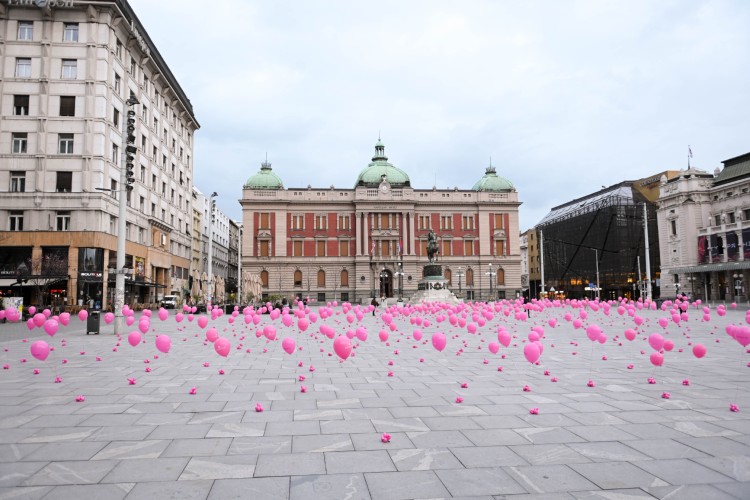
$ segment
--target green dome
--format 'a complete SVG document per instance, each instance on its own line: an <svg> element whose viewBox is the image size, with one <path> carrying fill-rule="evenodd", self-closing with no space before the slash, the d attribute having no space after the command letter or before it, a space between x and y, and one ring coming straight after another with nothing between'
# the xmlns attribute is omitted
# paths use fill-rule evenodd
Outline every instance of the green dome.
<svg viewBox="0 0 750 500"><path fill-rule="evenodd" d="M244 187L254 189L283 189L283 182L276 174L272 172L271 164L266 161L261 164L261 168L259 172L249 178L244 185Z"/></svg>
<svg viewBox="0 0 750 500"><path fill-rule="evenodd" d="M494 167L487 167L485 175L472 187L472 190L479 191L488 191L499 192L514 191L515 189L512 183L506 179L497 175Z"/></svg>
<svg viewBox="0 0 750 500"><path fill-rule="evenodd" d="M410 186L410 180L408 175L402 170L389 163L387 158L384 153L384 145L379 139L375 147L375 156L373 156L372 161L368 166L360 172L356 182L355 187L378 187L383 180L384 177L392 187L406 187Z"/></svg>

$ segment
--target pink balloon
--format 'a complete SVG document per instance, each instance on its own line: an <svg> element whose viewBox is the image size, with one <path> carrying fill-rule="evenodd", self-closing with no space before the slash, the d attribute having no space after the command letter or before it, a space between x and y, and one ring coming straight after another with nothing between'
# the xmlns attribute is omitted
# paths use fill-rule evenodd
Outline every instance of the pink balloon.
<svg viewBox="0 0 750 500"><path fill-rule="evenodd" d="M586 330L587 337L592 341L594 341L598 340L602 333L602 332L601 328L597 325L593 324L589 326L588 326Z"/></svg>
<svg viewBox="0 0 750 500"><path fill-rule="evenodd" d="M292 316L288 314L284 314L282 317L282 324L286 327L292 326L293 320Z"/></svg>
<svg viewBox="0 0 750 500"><path fill-rule="evenodd" d="M50 347L45 341L39 340L31 344L30 349L32 356L40 361L44 361L48 356L50 352Z"/></svg>
<svg viewBox="0 0 750 500"><path fill-rule="evenodd" d="M29 314L33 316L34 315L36 314L36 310L37 310L35 306L30 306L28 309Z"/></svg>
<svg viewBox="0 0 750 500"><path fill-rule="evenodd" d="M747 347L748 344L750 344L750 327L746 326L741 326L743 327L738 327L735 331L734 337L743 347Z"/></svg>
<svg viewBox="0 0 750 500"><path fill-rule="evenodd" d="M155 341L156 347L160 352L164 353L168 353L171 347L171 338L167 335L162 334L157 336Z"/></svg>
<svg viewBox="0 0 750 500"><path fill-rule="evenodd" d="M220 337L215 340L214 344L214 348L217 353L223 357L227 357L231 349L231 344L229 340L223 337Z"/></svg>
<svg viewBox="0 0 750 500"><path fill-rule="evenodd" d="M573 325L575 329L577 329L581 328L582 324L583 324L581 320L580 319L576 319L573 321Z"/></svg>
<svg viewBox="0 0 750 500"><path fill-rule="evenodd" d="M649 345L656 351L661 350L664 344L664 339L661 334L656 333L652 333L648 338Z"/></svg>
<svg viewBox="0 0 750 500"><path fill-rule="evenodd" d="M169 312L164 308L160 308L158 312L158 316L161 321L165 321L169 316Z"/></svg>
<svg viewBox="0 0 750 500"><path fill-rule="evenodd" d="M291 355L294 351L296 346L294 339L290 337L287 337L283 339L282 343L282 347L283 349L286 353Z"/></svg>
<svg viewBox="0 0 750 500"><path fill-rule="evenodd" d="M202 315L198 317L198 324L200 328L204 328L206 327L208 323L208 319L206 316Z"/></svg>
<svg viewBox="0 0 750 500"><path fill-rule="evenodd" d="M177 323L178 323L182 322L184 318L184 314L182 313L178 313L175 315L175 319Z"/></svg>
<svg viewBox="0 0 750 500"><path fill-rule="evenodd" d="M531 363L535 363L540 357L540 353L538 345L534 343L529 343L524 346L524 355L527 360Z"/></svg>
<svg viewBox="0 0 750 500"><path fill-rule="evenodd" d="M206 339L210 342L215 342L219 336L217 329L214 327L210 327L206 332Z"/></svg>
<svg viewBox="0 0 750 500"><path fill-rule="evenodd" d="M32 320L33 318L34 325L37 327L42 327L44 324L47 318L41 313L37 313L35 314L34 314Z"/></svg>
<svg viewBox="0 0 750 500"><path fill-rule="evenodd" d="M366 341L368 336L367 331L364 327L361 326L356 329L355 336L361 341Z"/></svg>
<svg viewBox="0 0 750 500"><path fill-rule="evenodd" d="M59 327L58 322L53 319L49 319L44 322L44 329L46 333L50 336L54 336L57 332Z"/></svg>
<svg viewBox="0 0 750 500"><path fill-rule="evenodd" d="M37 327L35 326L33 318L29 318L26 323L28 330L32 330Z"/></svg>
<svg viewBox="0 0 750 500"><path fill-rule="evenodd" d="M431 340L434 348L440 352L442 352L446 346L447 342L446 335L441 332L435 332L432 336Z"/></svg>
<svg viewBox="0 0 750 500"><path fill-rule="evenodd" d="M549 320L548 323L551 328L553 328L555 327L557 323L557 319L553 318Z"/></svg>
<svg viewBox="0 0 750 500"><path fill-rule="evenodd" d="M304 318L300 318L298 321L298 327L300 331L304 332L308 329L309 323L308 319Z"/></svg>
<svg viewBox="0 0 750 500"><path fill-rule="evenodd" d="M500 346L498 343L494 342L490 342L488 346L489 349L492 354L497 354L497 353L499 350Z"/></svg>
<svg viewBox="0 0 750 500"><path fill-rule="evenodd" d="M700 359L700 358L704 357L707 351L706 347L702 344L695 344L692 350L695 357Z"/></svg>
<svg viewBox="0 0 750 500"><path fill-rule="evenodd" d="M142 338L141 333L138 331L132 331L128 336L128 341L130 345L134 347L136 346L141 342Z"/></svg>
<svg viewBox="0 0 750 500"><path fill-rule="evenodd" d="M143 334L147 333L150 327L150 323L147 318L146 320L145 318L140 321L139 320L138 328Z"/></svg>
<svg viewBox="0 0 750 500"><path fill-rule="evenodd" d="M263 330L263 334L267 339L272 341L276 339L277 332L276 331L275 327L272 325L266 325Z"/></svg>
<svg viewBox="0 0 750 500"><path fill-rule="evenodd" d="M126 319L126 325L128 326L132 326L135 322L135 317L133 316L127 316Z"/></svg>
<svg viewBox="0 0 750 500"><path fill-rule="evenodd" d="M634 323L638 326L642 325L643 321L644 321L642 317L638 316L635 316L633 319Z"/></svg>
<svg viewBox="0 0 750 500"><path fill-rule="evenodd" d="M67 326L69 324L70 318L70 313L66 312L64 312L59 315L59 321L63 326Z"/></svg>
<svg viewBox="0 0 750 500"><path fill-rule="evenodd" d="M538 333L535 331L533 331L528 334L528 340L532 342L538 341L540 337Z"/></svg>
<svg viewBox="0 0 750 500"><path fill-rule="evenodd" d="M636 335L636 334L635 330L631 329L627 329L625 332L625 338L626 336L627 340L632 341L635 339Z"/></svg>
<svg viewBox="0 0 750 500"><path fill-rule="evenodd" d="M380 330L379 334L379 338L381 342L385 342L388 340L389 336L388 332L387 332L384 330Z"/></svg>
<svg viewBox="0 0 750 500"><path fill-rule="evenodd" d="M674 347L674 345L673 341L669 340L665 340L664 343L663 347L665 351L672 351Z"/></svg>
<svg viewBox="0 0 750 500"><path fill-rule="evenodd" d="M351 353L352 349L352 345L350 339L343 335L338 336L334 342L334 352L343 360L347 359Z"/></svg>
<svg viewBox="0 0 750 500"><path fill-rule="evenodd" d="M506 331L502 331L498 333L498 340L503 346L507 347L510 345L511 339L511 334Z"/></svg>
<svg viewBox="0 0 750 500"><path fill-rule="evenodd" d="M415 329L413 333L413 337L416 341L420 341L422 339L423 335L422 331L418 329Z"/></svg>
<svg viewBox="0 0 750 500"><path fill-rule="evenodd" d="M104 320L106 324L110 324L112 323L114 319L114 314L111 312L109 312L104 315Z"/></svg>
<svg viewBox="0 0 750 500"><path fill-rule="evenodd" d="M666 329L669 323L669 321L667 318L663 317L658 320L659 325L663 328Z"/></svg>
<svg viewBox="0 0 750 500"><path fill-rule="evenodd" d="M662 366L664 359L663 355L659 352L655 352L650 355L650 359L651 363L655 366Z"/></svg>

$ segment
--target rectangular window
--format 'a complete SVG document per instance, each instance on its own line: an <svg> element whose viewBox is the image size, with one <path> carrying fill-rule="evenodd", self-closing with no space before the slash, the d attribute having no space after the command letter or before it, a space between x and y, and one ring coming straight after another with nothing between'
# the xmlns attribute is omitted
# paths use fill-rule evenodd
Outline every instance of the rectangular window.
<svg viewBox="0 0 750 500"><path fill-rule="evenodd" d="M156 212L156 207L155 203L152 203L151 206L151 215L154 216L155 216Z"/></svg>
<svg viewBox="0 0 750 500"><path fill-rule="evenodd" d="M12 154L23 154L27 153L28 141L28 133L12 133Z"/></svg>
<svg viewBox="0 0 750 500"><path fill-rule="evenodd" d="M260 240L260 256L263 257L269 257L270 255L269 248L270 250L270 241L266 240L262 240L261 242Z"/></svg>
<svg viewBox="0 0 750 500"><path fill-rule="evenodd" d="M261 213L260 216L260 222L259 229L270 229L270 224L269 222L270 218L270 214L268 213Z"/></svg>
<svg viewBox="0 0 750 500"><path fill-rule="evenodd" d="M292 256L297 257L299 257L303 256L303 241L299 240L294 240L292 243Z"/></svg>
<svg viewBox="0 0 750 500"><path fill-rule="evenodd" d="M424 230L430 229L430 216L428 215L420 215L419 218L419 229Z"/></svg>
<svg viewBox="0 0 750 500"><path fill-rule="evenodd" d="M314 228L317 230L323 230L327 229L327 217L324 215L316 215L315 217L315 221Z"/></svg>
<svg viewBox="0 0 750 500"><path fill-rule="evenodd" d="M15 78L31 78L31 58L16 58Z"/></svg>
<svg viewBox="0 0 750 500"><path fill-rule="evenodd" d="M72 192L72 172L58 171L56 179L56 192Z"/></svg>
<svg viewBox="0 0 750 500"><path fill-rule="evenodd" d="M166 182L162 182L162 187L161 192L162 196L166 196Z"/></svg>
<svg viewBox="0 0 750 500"><path fill-rule="evenodd" d="M470 256L474 255L474 242L471 240L467 240L469 241L464 241L464 255L466 256Z"/></svg>
<svg viewBox="0 0 750 500"><path fill-rule="evenodd" d="M115 73L114 78L114 91L119 95L121 88L121 78L119 74Z"/></svg>
<svg viewBox="0 0 750 500"><path fill-rule="evenodd" d="M349 242L347 241L340 241L339 244L339 256L349 256Z"/></svg>
<svg viewBox="0 0 750 500"><path fill-rule="evenodd" d="M166 168L167 162L167 157L166 155L162 155L162 165L160 165L164 168Z"/></svg>
<svg viewBox="0 0 750 500"><path fill-rule="evenodd" d="M74 134L65 133L67 134L59 134L59 143L58 154L73 154L74 146Z"/></svg>
<svg viewBox="0 0 750 500"><path fill-rule="evenodd" d="M714 218L714 222L716 226L721 225L722 221L721 220L721 215L715 215Z"/></svg>
<svg viewBox="0 0 750 500"><path fill-rule="evenodd" d="M147 126L148 124L148 109L146 106L142 106L142 115L141 117L144 124L145 125Z"/></svg>
<svg viewBox="0 0 750 500"><path fill-rule="evenodd" d="M504 226L504 221L505 219L504 214L494 214L494 228L495 230L500 229L505 229Z"/></svg>
<svg viewBox="0 0 750 500"><path fill-rule="evenodd" d="M25 116L29 114L29 95L14 95L14 103L13 114L17 116Z"/></svg>
<svg viewBox="0 0 750 500"><path fill-rule="evenodd" d="M62 59L62 66L61 79L77 79L77 60L73 59Z"/></svg>
<svg viewBox="0 0 750 500"><path fill-rule="evenodd" d="M142 196L140 196L139 199L139 209L141 213L144 213L145 203L145 198Z"/></svg>
<svg viewBox="0 0 750 500"><path fill-rule="evenodd" d="M463 216L462 219L462 229L467 230L473 230L474 228L474 218L473 214L468 216Z"/></svg>
<svg viewBox="0 0 750 500"><path fill-rule="evenodd" d="M117 182L115 179L111 179L110 182L110 196L114 198L116 197L116 193L118 192L117 186Z"/></svg>
<svg viewBox="0 0 750 500"><path fill-rule="evenodd" d="M121 59L122 57L122 53L123 45L119 39L116 39L115 52L116 57L120 58Z"/></svg>
<svg viewBox="0 0 750 500"><path fill-rule="evenodd" d="M302 215L292 215L291 218L291 229L294 230L300 230L304 229L304 216Z"/></svg>
<svg viewBox="0 0 750 500"><path fill-rule="evenodd" d="M58 211L56 215L56 227L57 231L70 231L71 215L71 211Z"/></svg>
<svg viewBox="0 0 750 500"><path fill-rule="evenodd" d="M10 177L10 192L25 192L25 176L26 178L25 172L11 172Z"/></svg>
<svg viewBox="0 0 750 500"><path fill-rule="evenodd" d="M677 229L676 220L671 220L670 223L671 234L672 236L676 236L677 234Z"/></svg>
<svg viewBox="0 0 750 500"><path fill-rule="evenodd" d="M112 148L111 159L112 163L116 165L119 165L120 154L119 150L119 146L116 144L112 144Z"/></svg>
<svg viewBox="0 0 750 500"><path fill-rule="evenodd" d="M23 211L11 211L9 217L9 231L23 231Z"/></svg>
<svg viewBox="0 0 750 500"><path fill-rule="evenodd" d="M349 230L350 228L350 217L347 215L339 215L338 218L338 229L341 230Z"/></svg>
<svg viewBox="0 0 750 500"><path fill-rule="evenodd" d="M498 256L505 256L506 254L506 248L507 248L505 240L495 240L495 255Z"/></svg>
<svg viewBox="0 0 750 500"><path fill-rule="evenodd" d="M62 116L66 116L70 117L75 116L75 106L76 96L60 96L59 115Z"/></svg>
<svg viewBox="0 0 750 500"><path fill-rule="evenodd" d="M78 38L79 27L79 23L64 23L63 41L68 42L78 42L79 36Z"/></svg>
<svg viewBox="0 0 750 500"><path fill-rule="evenodd" d="M736 221L734 212L728 212L727 215L728 219L728 223L735 223Z"/></svg>
<svg viewBox="0 0 750 500"><path fill-rule="evenodd" d="M452 216L448 215L446 216L441 216L441 229L446 230L452 230Z"/></svg>
<svg viewBox="0 0 750 500"><path fill-rule="evenodd" d="M425 256L427 256L427 240L420 240L420 251L421 249L420 255Z"/></svg>
<svg viewBox="0 0 750 500"><path fill-rule="evenodd" d="M21 40L25 41L29 41L33 40L33 21L18 21L18 29L17 38L20 42Z"/></svg>
<svg viewBox="0 0 750 500"><path fill-rule="evenodd" d="M155 131L158 130L158 126L159 122L158 117L154 116L153 121L153 128Z"/></svg>
<svg viewBox="0 0 750 500"><path fill-rule="evenodd" d="M390 249L390 241L381 241L380 243L381 251L381 255L384 256L388 256L391 254Z"/></svg>
<svg viewBox="0 0 750 500"><path fill-rule="evenodd" d="M120 110L115 107L113 107L113 123L115 127L119 129L120 125Z"/></svg>
<svg viewBox="0 0 750 500"><path fill-rule="evenodd" d="M452 241L450 240L443 240L442 243L441 256L451 256L452 254Z"/></svg>
<svg viewBox="0 0 750 500"><path fill-rule="evenodd" d="M322 240L320 240L316 242L316 256L321 257L327 256L326 255L326 241Z"/></svg>

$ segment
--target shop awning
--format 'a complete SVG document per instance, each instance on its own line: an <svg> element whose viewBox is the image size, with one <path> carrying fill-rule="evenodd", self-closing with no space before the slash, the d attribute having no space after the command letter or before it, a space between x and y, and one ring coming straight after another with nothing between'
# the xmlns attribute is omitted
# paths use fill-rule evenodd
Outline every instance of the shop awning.
<svg viewBox="0 0 750 500"><path fill-rule="evenodd" d="M15 278L0 278L0 288L5 288L10 287L16 285L18 280Z"/></svg>
<svg viewBox="0 0 750 500"><path fill-rule="evenodd" d="M692 266L673 268L665 268L661 271L666 274L682 274L703 273L725 271L735 271L739 270L750 269L750 261L741 261L737 262L715 263L707 264L703 264Z"/></svg>
<svg viewBox="0 0 750 500"><path fill-rule="evenodd" d="M137 281L130 279L126 279L125 283L126 285L135 286L149 287L158 288L166 288L166 286L152 281L147 279L141 281ZM109 275L108 283L112 286L117 281L114 274Z"/></svg>

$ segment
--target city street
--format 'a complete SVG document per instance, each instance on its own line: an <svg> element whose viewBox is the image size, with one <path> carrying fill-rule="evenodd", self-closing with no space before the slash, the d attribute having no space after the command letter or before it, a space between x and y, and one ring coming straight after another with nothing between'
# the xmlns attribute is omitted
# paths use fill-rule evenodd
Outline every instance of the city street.
<svg viewBox="0 0 750 500"><path fill-rule="evenodd" d="M51 338L41 327L30 331L25 323L0 323L0 483L0 498L129 498L375 499L450 498L646 498L703 499L748 498L750 486L750 360L745 347L726 333L727 324L746 325L744 310L711 311L708 316L693 305L677 324L669 311L625 311L560 306L526 312L505 301L488 310L470 306L390 308L391 328L382 306L373 317L371 312L314 307L302 322L262 315L254 325L252 317L222 315L201 328L197 316L177 323L174 310L164 322L153 312L147 334L132 348L127 334L138 329L140 314L119 340L111 325L103 325L101 335L85 335L85 323L74 317ZM351 329L353 349L347 360L339 358L323 324L334 339ZM232 346L224 358L205 336L211 327ZM31 345L40 339L55 348L43 362L31 355ZM652 359L655 332L664 338L663 366L654 366ZM526 361L538 348L528 337L535 326L543 349L537 365ZM156 348L156 336L166 334L172 342L166 354ZM706 347L705 357L693 355L696 343ZM445 333L446 347L439 352L440 338L435 332ZM627 329L634 330L635 340L626 340Z"/></svg>

